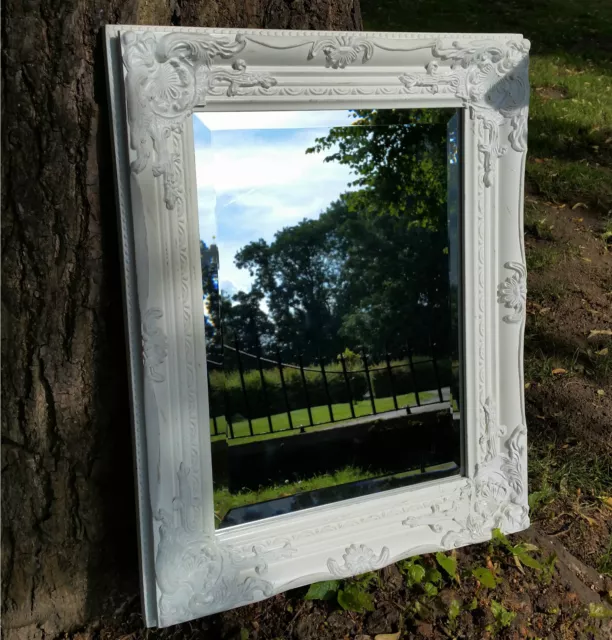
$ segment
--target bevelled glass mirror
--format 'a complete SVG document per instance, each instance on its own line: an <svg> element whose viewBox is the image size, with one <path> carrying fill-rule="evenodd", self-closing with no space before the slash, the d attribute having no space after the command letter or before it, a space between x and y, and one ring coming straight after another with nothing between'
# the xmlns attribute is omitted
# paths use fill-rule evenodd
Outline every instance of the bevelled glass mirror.
<svg viewBox="0 0 612 640"><path fill-rule="evenodd" d="M461 204L459 111L450 109L406 110L365 110L195 113L193 119L203 291L216 525L225 527L459 473L461 469L459 371L459 229Z"/></svg>
<svg viewBox="0 0 612 640"><path fill-rule="evenodd" d="M526 286L522 209L528 99L527 64L529 43L517 35L281 32L111 26L105 36L121 234L137 490L143 612L147 625L164 627L262 599L306 584L355 576L416 554L445 550L490 539L495 527L509 534L529 526L522 360Z"/></svg>

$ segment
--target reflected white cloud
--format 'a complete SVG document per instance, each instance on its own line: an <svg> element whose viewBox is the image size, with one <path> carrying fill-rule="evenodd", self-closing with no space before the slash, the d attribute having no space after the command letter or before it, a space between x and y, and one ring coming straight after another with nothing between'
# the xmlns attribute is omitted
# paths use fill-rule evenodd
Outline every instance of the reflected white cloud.
<svg viewBox="0 0 612 640"><path fill-rule="evenodd" d="M247 271L238 269L234 264L234 255L249 242L262 238L268 242L272 241L276 232L305 218L316 218L342 193L346 192L354 177L346 166L324 162L325 154L305 154L306 149L313 145L316 138L327 135L330 126L350 123L347 112L328 112L215 113L197 114L194 118L195 152L199 210L200 238L210 244L214 240L219 248L221 289L230 295L237 290L250 290L252 279Z"/></svg>

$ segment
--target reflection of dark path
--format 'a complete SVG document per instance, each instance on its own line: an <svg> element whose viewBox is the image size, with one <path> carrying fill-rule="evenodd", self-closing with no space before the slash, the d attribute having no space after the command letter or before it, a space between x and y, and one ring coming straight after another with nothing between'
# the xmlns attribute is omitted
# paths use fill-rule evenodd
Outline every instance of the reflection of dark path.
<svg viewBox="0 0 612 640"><path fill-rule="evenodd" d="M315 476L332 473L350 466L383 476L453 462L460 466L459 421L454 419L448 406L440 411L438 404L434 410L413 415L406 414L382 420L371 416L366 423L238 445L229 446L224 442L213 443L215 484L227 486L232 493L311 478ZM389 480L373 479L345 485L341 499L330 488L302 494L286 501L292 510L382 490L396 486ZM275 510L284 505L276 504ZM398 486L407 483L405 479Z"/></svg>
<svg viewBox="0 0 612 640"><path fill-rule="evenodd" d="M442 469L403 477L389 476L374 478L342 485L300 493L294 495L236 508L229 511L221 523L219 528L227 527L317 506L410 485L424 481L445 477L459 473L460 469L455 463L450 463Z"/></svg>
<svg viewBox="0 0 612 640"><path fill-rule="evenodd" d="M450 393L450 387L445 387L441 389L443 402L436 400L427 402L419 406L413 405L395 410L387 411L376 414L369 414L354 418L331 423L327 426L320 427L316 430L326 430L338 428L343 428L354 425L370 423L374 420L384 420L406 416L408 408L411 415L446 409L449 405ZM437 396L438 390L429 390L431 391L419 392L421 395L428 394L428 396Z"/></svg>

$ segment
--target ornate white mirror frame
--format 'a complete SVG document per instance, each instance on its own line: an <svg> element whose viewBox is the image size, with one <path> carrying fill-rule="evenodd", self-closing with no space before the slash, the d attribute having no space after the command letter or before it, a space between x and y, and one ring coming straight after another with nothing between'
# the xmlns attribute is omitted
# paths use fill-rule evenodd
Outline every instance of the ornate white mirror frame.
<svg viewBox="0 0 612 640"><path fill-rule="evenodd" d="M353 33L167 28L106 26L106 47L124 267L138 503L143 604L147 626L166 626L238 606L308 583L367 572L414 554L448 549L489 539L495 526L510 534L528 527L526 444L522 362L526 288L522 211L528 103L528 42L518 35ZM463 112L463 425L465 438L463 474L215 531L200 257L191 113L195 110L231 111L379 108L456 107Z"/></svg>

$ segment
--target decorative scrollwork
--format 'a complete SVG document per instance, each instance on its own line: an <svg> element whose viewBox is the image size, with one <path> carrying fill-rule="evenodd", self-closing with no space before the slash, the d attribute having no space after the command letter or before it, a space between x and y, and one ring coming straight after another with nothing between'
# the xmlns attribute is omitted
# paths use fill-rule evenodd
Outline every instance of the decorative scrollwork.
<svg viewBox="0 0 612 640"><path fill-rule="evenodd" d="M484 463L490 462L500 453L500 439L506 432L506 426L499 424L495 401L488 397L483 405L484 417L484 427L479 439L479 443L481 451L481 458Z"/></svg>
<svg viewBox="0 0 612 640"><path fill-rule="evenodd" d="M328 570L334 577L346 577L364 573L381 568L387 564L389 559L389 548L383 547L378 557L373 550L364 544L358 546L353 544L346 548L342 557L344 562L340 565L335 559L330 558L327 563Z"/></svg>
<svg viewBox="0 0 612 640"><path fill-rule="evenodd" d="M312 45L308 55L308 59L313 59L322 50L326 60L326 67L335 69L344 68L348 65L356 61L361 55L363 64L367 63L372 57L374 50L372 42L361 37L355 36L345 36L343 35L316 40Z"/></svg>
<svg viewBox="0 0 612 640"><path fill-rule="evenodd" d="M130 128L130 145L137 155L130 167L135 174L145 169L154 152L157 158L151 169L156 177L163 177L165 203L168 209L173 209L176 201L176 157L168 151L168 139L173 131L180 131L183 123L193 112L196 105L205 105L207 94L222 87L228 96L236 96L243 87L259 86L266 89L275 85L277 80L267 75L248 73L244 60L235 59L230 69L213 66L216 59L232 59L245 48L247 41L239 34L232 37L207 35L191 36L185 33L168 33L160 37L152 33L127 32L122 35L123 59L127 71L126 82L128 117Z"/></svg>
<svg viewBox="0 0 612 640"><path fill-rule="evenodd" d="M175 524L173 515L161 509L155 516L159 523L159 541L156 558L156 577L160 595L159 599L160 625L164 626L203 616L270 596L273 592L273 585L262 577L266 574L268 561L289 557L295 553L288 540L273 540L267 545L253 545L247 549L222 543L212 534L206 534L194 528L191 511L194 507L189 484L189 469L181 463L178 474L179 482L179 496L174 499L174 509L180 513L179 526Z"/></svg>
<svg viewBox="0 0 612 640"><path fill-rule="evenodd" d="M526 280L526 268L524 264L516 262L507 262L503 266L515 272L500 284L498 288L498 302L509 309L513 309L514 313L504 316L503 320L508 323L519 323L524 317L527 291Z"/></svg>
<svg viewBox="0 0 612 640"><path fill-rule="evenodd" d="M489 187L493 184L494 168L494 159L501 157L507 149L500 143L498 133L500 121L508 120L511 128L508 138L511 148L521 153L526 151L528 97L527 56L530 45L528 39L520 42L510 41L506 43L490 41L478 41L462 47L457 41L447 48L441 40L431 47L434 58L426 67L424 73L402 75L399 79L409 93L446 93L454 95L463 101L465 107L470 107L472 118L476 118L481 122L485 135L480 136L479 151L484 157L485 172L483 178L485 186ZM440 62L450 62L450 71L440 70Z"/></svg>
<svg viewBox="0 0 612 640"><path fill-rule="evenodd" d="M499 454L487 462L477 467L474 478L467 480L466 484L459 492L459 499L454 507L441 511L437 501L430 504L431 515L429 519L424 517L411 517L404 520L403 524L410 527L427 526L435 533L443 533L440 543L441 548L448 549L483 540L489 538L494 528L519 530L528 526L528 515L525 460L526 460L526 429L524 425L519 425L512 432L505 444L506 452ZM468 505L467 511L465 507L466 500Z"/></svg>
<svg viewBox="0 0 612 640"><path fill-rule="evenodd" d="M168 350L168 343L167 338L163 330L157 326L157 322L164 316L162 310L156 307L152 307L145 312L142 324L142 337L143 357L145 373L149 378L155 382L164 382L165 376L159 367L166 361Z"/></svg>

